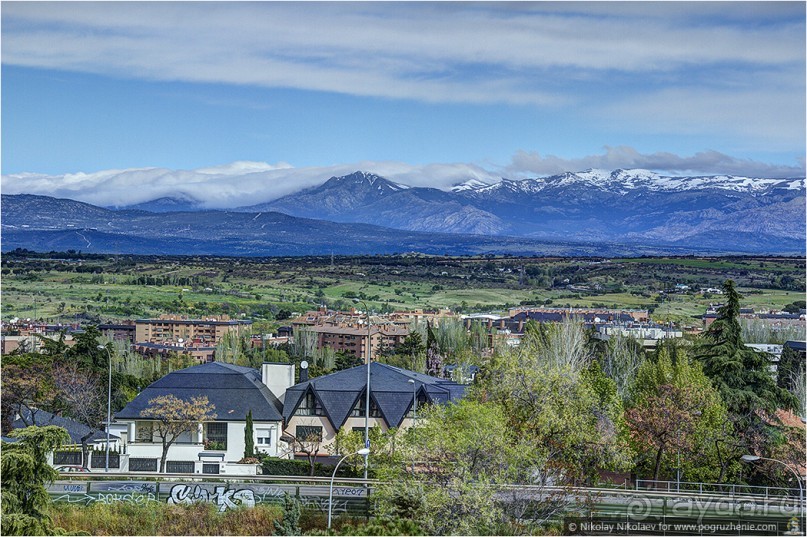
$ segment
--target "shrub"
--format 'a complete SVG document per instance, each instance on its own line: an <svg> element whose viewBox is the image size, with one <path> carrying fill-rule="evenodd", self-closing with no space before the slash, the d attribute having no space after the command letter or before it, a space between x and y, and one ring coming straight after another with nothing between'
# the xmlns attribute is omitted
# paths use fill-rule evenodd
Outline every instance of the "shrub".
<svg viewBox="0 0 807 537"><path fill-rule="evenodd" d="M87 506L58 503L51 508L51 515L54 521L70 534L111 535L270 535L274 533L274 522L282 518L282 512L279 506L262 504L252 508L234 509L220 514L214 504L172 505L152 501L144 504L135 504L124 502L105 504L98 503Z"/></svg>
<svg viewBox="0 0 807 537"><path fill-rule="evenodd" d="M276 535L301 535L300 527L301 507L300 501L293 497L287 493L284 493L282 502L283 515L281 519L273 522Z"/></svg>

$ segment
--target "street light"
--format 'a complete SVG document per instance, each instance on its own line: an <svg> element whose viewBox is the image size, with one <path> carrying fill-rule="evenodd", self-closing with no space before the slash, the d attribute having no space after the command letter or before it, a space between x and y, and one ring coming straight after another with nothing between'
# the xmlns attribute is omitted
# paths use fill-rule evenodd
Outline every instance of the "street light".
<svg viewBox="0 0 807 537"><path fill-rule="evenodd" d="M364 457L366 462L368 456L370 452L370 448L363 448L354 453L350 453L342 457L338 462L334 469L330 483L329 494L328 519L327 527L330 531L332 520L332 507L333 487L335 476L340 464L347 458L353 455L360 455Z"/></svg>
<svg viewBox="0 0 807 537"><path fill-rule="evenodd" d="M108 346L98 345L98 350L106 350L108 357L108 405L107 410L106 439L105 471L105 472L109 472L109 455L110 437L111 415L111 385L112 363L111 355Z"/></svg>
<svg viewBox="0 0 807 537"><path fill-rule="evenodd" d="M804 492L800 477L796 471L789 465L782 461L776 459L770 458L747 454L741 456L741 460L744 462L755 462L759 460L766 460L780 463L793 473L799 486L799 511L803 512L802 516L807 520L807 510L804 505Z"/></svg>
<svg viewBox="0 0 807 537"><path fill-rule="evenodd" d="M416 404L417 399L416 398L416 382L414 379L410 379L407 381L413 385L413 427L416 427L416 421L417 417L416 412L417 407Z"/></svg>
<svg viewBox="0 0 807 537"><path fill-rule="evenodd" d="M416 383L414 379L410 379L407 381L413 385L413 431L416 427L416 400L417 402L416 395ZM415 454L413 449L412 466L412 470L413 476L415 471Z"/></svg>
<svg viewBox="0 0 807 537"><path fill-rule="evenodd" d="M366 357L366 394L365 417L365 448L368 452L364 455L365 459L364 478L366 480L368 476L368 457L370 445L369 434L370 401L371 351L371 322L369 308L364 300L354 299L356 303L361 302L364 306L367 319L367 334Z"/></svg>

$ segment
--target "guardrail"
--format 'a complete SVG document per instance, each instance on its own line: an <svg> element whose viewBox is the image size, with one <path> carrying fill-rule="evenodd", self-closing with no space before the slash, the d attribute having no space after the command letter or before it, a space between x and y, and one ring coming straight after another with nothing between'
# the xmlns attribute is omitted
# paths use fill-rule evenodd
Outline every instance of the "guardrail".
<svg viewBox="0 0 807 537"><path fill-rule="evenodd" d="M232 476L200 474L163 474L147 473L113 474L91 472L87 473L65 473L60 475L70 480L68 484L75 490L53 490L52 493L89 493L115 490L115 486L103 484L116 483L119 491L132 490L132 483L149 484L148 490L156 494L154 499L167 500L175 484L183 484L191 491L194 485L204 485L210 494L215 494L215 487L223 487L224 491L246 487L267 499L282 496L283 491L297 497L308 495L318 498L328 495L329 477L261 475L251 476ZM575 497L626 503L637 498L655 501L702 502L725 502L787 507L804 506L798 496L772 493L789 491L789 489L769 487L745 487L738 485L724 485L726 491L708 490L709 486L677 490L666 486L641 487L650 481L639 480L635 489L599 487L544 486L517 484L495 486L502 491L521 491L536 498L551 494L564 494ZM375 479L351 478L336 477L335 482L335 498L343 492L345 497L358 497L361 490L367 499L372 493L372 489L383 482ZM668 482L653 482L655 486Z"/></svg>
<svg viewBox="0 0 807 537"><path fill-rule="evenodd" d="M787 496L799 496L799 489L779 487L712 483L647 480L637 479L634 490L670 492L695 492L702 494L718 493L722 495L735 496L739 495L765 498Z"/></svg>

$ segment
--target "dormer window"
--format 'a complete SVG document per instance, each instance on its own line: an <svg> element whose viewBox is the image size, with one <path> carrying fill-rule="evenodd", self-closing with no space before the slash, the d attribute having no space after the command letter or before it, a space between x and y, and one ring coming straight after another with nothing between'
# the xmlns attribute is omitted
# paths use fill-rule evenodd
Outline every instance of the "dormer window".
<svg viewBox="0 0 807 537"><path fill-rule="evenodd" d="M318 416L325 415L324 411L322 407L312 391L308 391L304 397L303 400L298 407L294 415L301 416L312 416L310 415Z"/></svg>
<svg viewBox="0 0 807 537"><path fill-rule="evenodd" d="M353 417L365 417L366 400L364 395L360 397L356 404L352 410L350 416ZM381 417L381 413L375 401L371 397L370 406L370 417L378 418Z"/></svg>

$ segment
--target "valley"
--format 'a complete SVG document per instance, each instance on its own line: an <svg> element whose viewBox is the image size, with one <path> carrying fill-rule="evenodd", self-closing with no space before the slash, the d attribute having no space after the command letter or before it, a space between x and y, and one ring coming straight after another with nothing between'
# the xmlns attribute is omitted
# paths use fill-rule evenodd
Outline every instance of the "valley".
<svg viewBox="0 0 807 537"><path fill-rule="evenodd" d="M285 316L326 305L333 310L348 310L360 299L377 312L447 308L460 313L502 311L521 305L649 309L654 320L695 325L710 303L719 302L720 297L702 293L701 288L718 288L726 278L734 279L744 296L743 304L758 310L778 309L805 296L804 258L790 257L663 257L641 258L473 256L326 256L258 258L252 257L104 255L73 252L42 254L22 250L4 253L2 262L3 284L3 321L16 317L66 323L81 321L103 322L152 316L167 312L197 316L226 314L232 317L246 317L273 327ZM690 286L688 292L673 292L677 284Z"/></svg>

